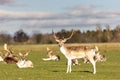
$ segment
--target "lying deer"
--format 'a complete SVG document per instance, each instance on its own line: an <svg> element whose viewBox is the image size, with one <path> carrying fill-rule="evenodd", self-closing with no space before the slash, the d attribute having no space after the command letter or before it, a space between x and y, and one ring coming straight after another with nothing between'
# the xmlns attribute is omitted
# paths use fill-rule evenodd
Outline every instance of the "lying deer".
<svg viewBox="0 0 120 80"><path fill-rule="evenodd" d="M4 59L2 60L8 64L10 63L11 64L17 63L18 61L18 56L15 55L13 50L10 48L8 48L6 42L4 45L4 51L7 53L4 54L2 58Z"/></svg>
<svg viewBox="0 0 120 80"><path fill-rule="evenodd" d="M49 58L43 58L44 61L52 60L56 60L56 61L60 60L60 56L56 55L53 55L53 51L49 48L47 46L47 54Z"/></svg>
<svg viewBox="0 0 120 80"><path fill-rule="evenodd" d="M58 42L60 49L60 50L62 53L67 59L68 60L67 65L67 73L71 73L72 69L71 68L71 64L73 59L85 58L85 57L92 63L93 67L94 71L93 69L93 74L96 74L96 62L94 60L95 53L98 51L98 47L97 46L93 48L88 48L77 46L66 47L65 44L66 41L70 39L73 35L74 31L72 31L72 33L68 38L60 39L57 37L53 30L52 31L54 39L55 37L56 42Z"/></svg>
<svg viewBox="0 0 120 80"><path fill-rule="evenodd" d="M29 52L23 53L19 52L19 54L21 57L21 59L16 63L18 67L19 68L33 68L33 64L32 61L28 60L26 60L26 55L27 57L30 51Z"/></svg>
<svg viewBox="0 0 120 80"><path fill-rule="evenodd" d="M97 62L105 62L106 60L106 59L105 55L102 55L98 52L96 52L94 57L94 61ZM83 60L84 60L84 63L89 63L90 62L88 58L87 60L86 56Z"/></svg>
<svg viewBox="0 0 120 80"><path fill-rule="evenodd" d="M94 61L97 62L105 62L106 60L106 59L105 55L102 55L98 52L96 52L94 57ZM73 65L80 65L78 63L78 59L73 59L72 62ZM84 63L90 63L89 59L86 57L83 58Z"/></svg>
<svg viewBox="0 0 120 80"><path fill-rule="evenodd" d="M72 59L72 65L78 65L78 59Z"/></svg>

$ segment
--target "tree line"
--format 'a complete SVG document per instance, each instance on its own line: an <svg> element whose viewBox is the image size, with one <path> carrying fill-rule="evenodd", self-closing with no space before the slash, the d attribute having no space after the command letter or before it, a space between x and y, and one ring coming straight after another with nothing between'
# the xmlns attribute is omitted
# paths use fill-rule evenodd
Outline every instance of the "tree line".
<svg viewBox="0 0 120 80"><path fill-rule="evenodd" d="M97 43L112 42L120 42L120 25L117 25L116 28L112 29L111 30L109 25L104 26L107 28L103 29L102 29L101 25L97 25L96 28L96 30L91 30L91 31L89 30L81 32L80 30L74 30L75 32L71 39L67 41L69 42L67 43ZM1 33L0 36L0 43L2 44L6 43L11 44L52 44L56 43L56 42L53 37L53 34L52 33L48 34L36 33L34 33L30 36L22 30L19 30L15 32L13 36L12 36L9 34ZM60 38L66 38L70 36L72 31L71 29L70 31L66 30L62 29L62 30L56 33L56 35Z"/></svg>

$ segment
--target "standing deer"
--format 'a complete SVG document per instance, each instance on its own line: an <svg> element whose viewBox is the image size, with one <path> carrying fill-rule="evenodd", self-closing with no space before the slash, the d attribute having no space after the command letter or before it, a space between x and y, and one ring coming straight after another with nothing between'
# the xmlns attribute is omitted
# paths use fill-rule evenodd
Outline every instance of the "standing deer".
<svg viewBox="0 0 120 80"><path fill-rule="evenodd" d="M96 62L94 60L95 52L99 51L98 50L98 47L97 46L93 48L89 48L85 47L77 46L66 47L65 44L66 41L70 39L73 35L74 31L72 31L72 33L68 38L60 39L57 37L53 30L52 31L54 39L55 37L56 42L58 42L60 49L60 50L65 57L66 57L68 61L67 62L67 71L65 72L70 73L71 73L72 69L71 68L72 60L74 59L85 58L85 57L92 63L93 67L93 74L96 74Z"/></svg>
<svg viewBox="0 0 120 80"><path fill-rule="evenodd" d="M53 55L53 51L49 48L47 46L47 54L49 58L43 58L44 61L55 60L57 61L60 60L60 56L57 55Z"/></svg>
<svg viewBox="0 0 120 80"><path fill-rule="evenodd" d="M26 55L27 57L30 51L29 52L23 53L19 52L20 57L21 55L21 60L20 60L16 63L19 69L20 68L33 68L33 64L32 61L28 60L26 60Z"/></svg>

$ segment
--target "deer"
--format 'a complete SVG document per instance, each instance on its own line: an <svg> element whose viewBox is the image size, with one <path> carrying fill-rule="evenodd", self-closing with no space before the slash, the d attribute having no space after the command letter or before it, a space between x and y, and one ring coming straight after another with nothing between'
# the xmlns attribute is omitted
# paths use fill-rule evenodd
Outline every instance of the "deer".
<svg viewBox="0 0 120 80"><path fill-rule="evenodd" d="M60 56L58 55L53 55L53 51L49 48L47 46L47 54L49 58L43 58L44 61L54 60L55 62L55 60L58 61L60 60Z"/></svg>
<svg viewBox="0 0 120 80"><path fill-rule="evenodd" d="M16 63L18 68L33 68L34 67L32 61L28 60L26 60L26 58L30 52L30 51L23 53L19 52L19 56L20 54L21 59Z"/></svg>
<svg viewBox="0 0 120 80"><path fill-rule="evenodd" d="M3 47L4 47L4 51L6 52L3 56L2 58L4 59L2 60L8 64L14 64L18 62L18 56L14 54L14 52L10 47L9 49L6 43L5 43Z"/></svg>
<svg viewBox="0 0 120 80"><path fill-rule="evenodd" d="M93 48L86 47L76 46L69 46L69 47L65 45L65 42L71 38L72 38L72 37L74 33L74 29L71 34L68 38L59 39L56 35L52 29L52 33L54 38L56 42L58 42L59 47L61 52L67 59L67 68L66 73L71 73L72 69L71 68L72 60L75 59L85 58L85 57L92 63L93 67L93 74L96 74L96 62L94 60L95 53L98 51L98 47L96 46Z"/></svg>
<svg viewBox="0 0 120 80"><path fill-rule="evenodd" d="M96 52L94 57L94 61L97 62L105 62L107 59L105 55L101 55L100 52ZM80 65L78 63L78 59L73 59L72 62L73 65ZM89 59L86 57L83 58L84 63L90 63Z"/></svg>
<svg viewBox="0 0 120 80"><path fill-rule="evenodd" d="M78 59L72 59L72 65L80 65L78 63Z"/></svg>
<svg viewBox="0 0 120 80"><path fill-rule="evenodd" d="M97 62L105 62L107 59L105 55L101 55L100 52L96 52L94 57L94 61ZM88 58L87 60L86 56L84 59L83 57L84 63L89 63L90 62Z"/></svg>

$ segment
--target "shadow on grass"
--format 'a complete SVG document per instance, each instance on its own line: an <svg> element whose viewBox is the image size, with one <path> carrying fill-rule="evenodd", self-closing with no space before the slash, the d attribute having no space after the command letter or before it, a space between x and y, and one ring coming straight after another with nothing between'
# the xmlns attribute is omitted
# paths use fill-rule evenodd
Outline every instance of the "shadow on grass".
<svg viewBox="0 0 120 80"><path fill-rule="evenodd" d="M63 70L52 70L52 72L66 72Z"/></svg>
<svg viewBox="0 0 120 80"><path fill-rule="evenodd" d="M79 72L90 73L94 73L91 71L71 71L74 72ZM51 72L64 72L66 71L62 71L54 70Z"/></svg>
<svg viewBox="0 0 120 80"><path fill-rule="evenodd" d="M81 72L90 73L94 73L91 71L78 71Z"/></svg>
<svg viewBox="0 0 120 80"><path fill-rule="evenodd" d="M59 72L61 71L53 70L55 71L51 71L54 72Z"/></svg>

